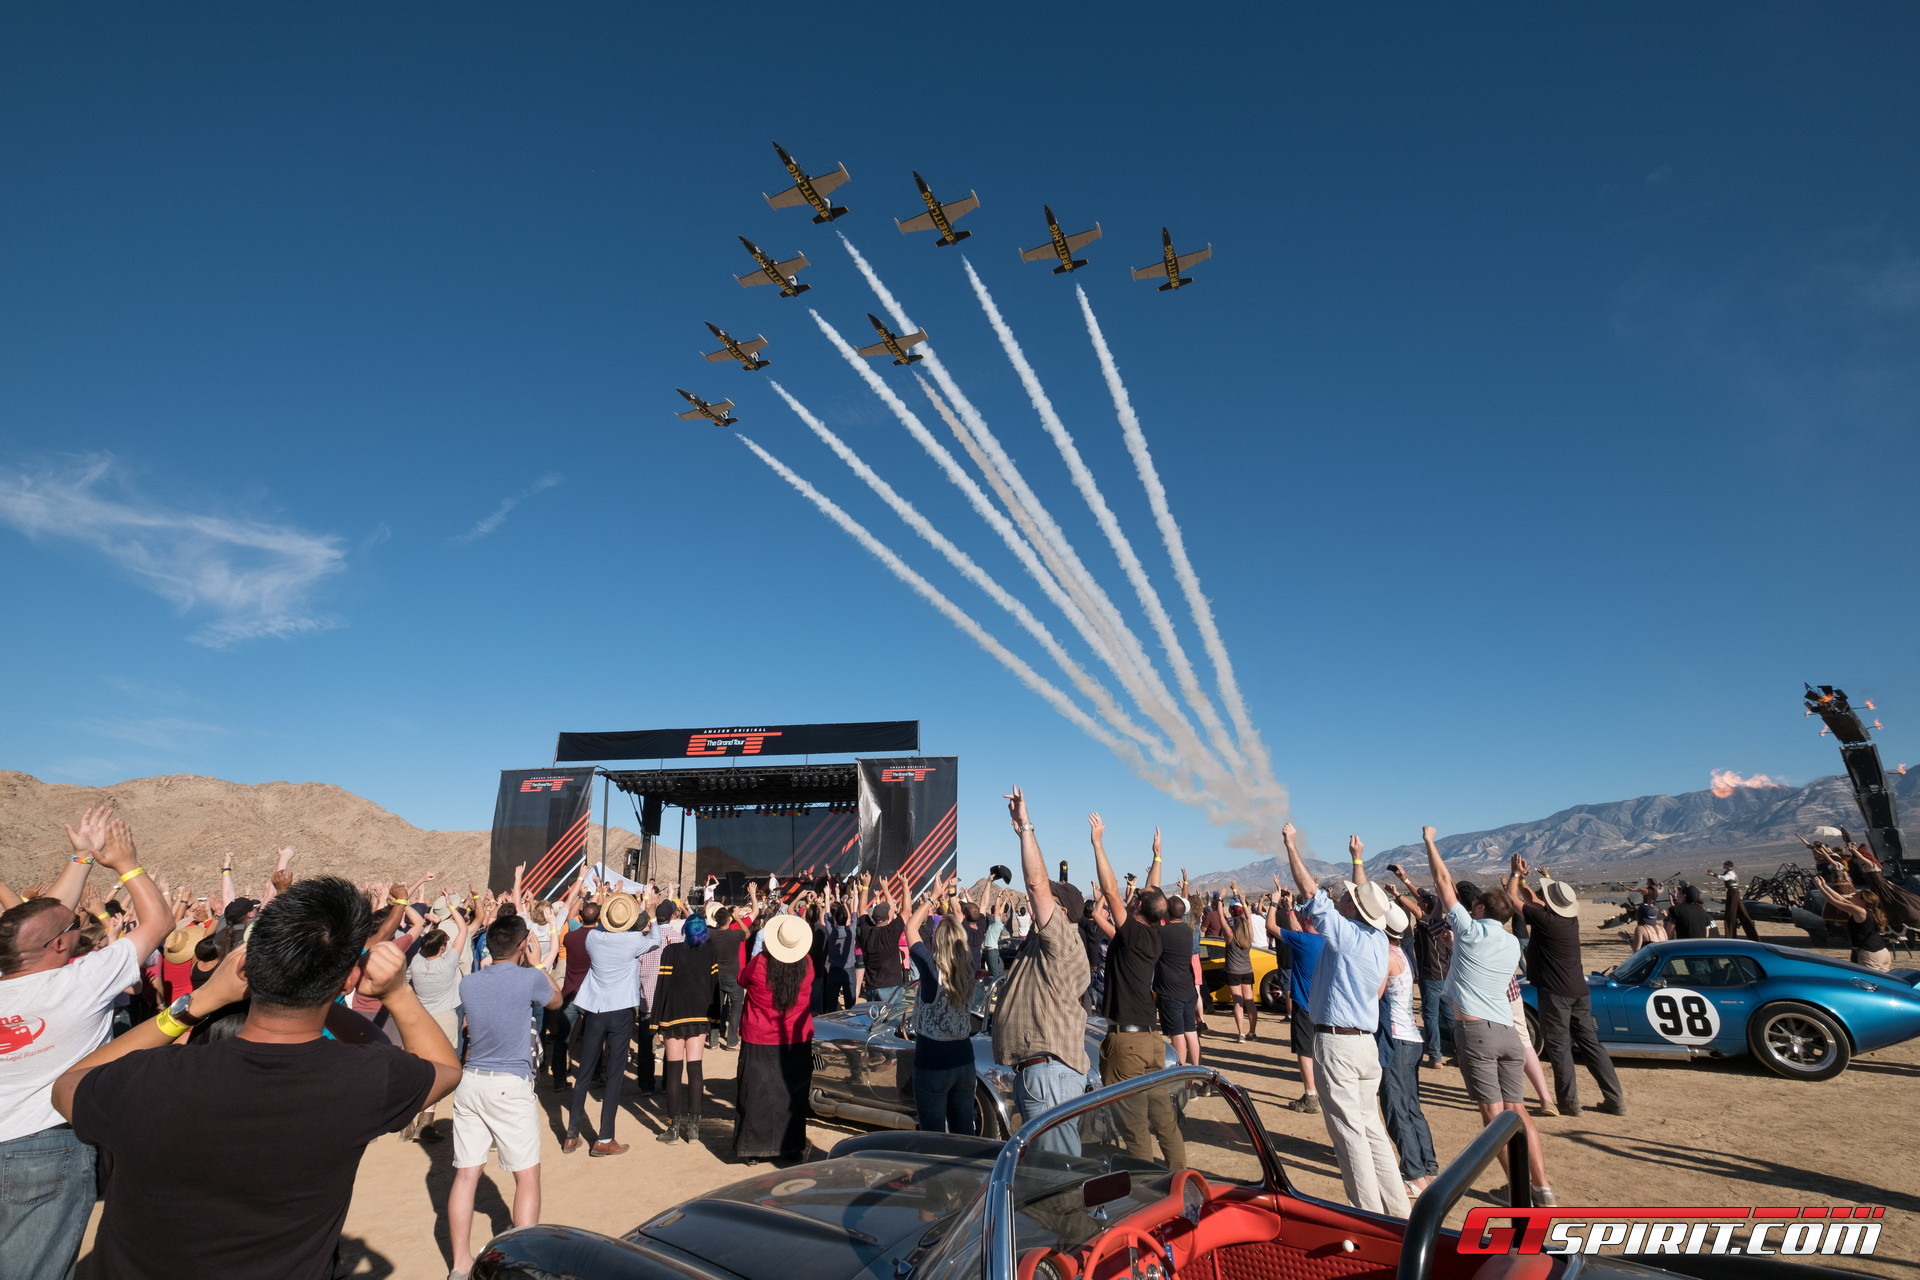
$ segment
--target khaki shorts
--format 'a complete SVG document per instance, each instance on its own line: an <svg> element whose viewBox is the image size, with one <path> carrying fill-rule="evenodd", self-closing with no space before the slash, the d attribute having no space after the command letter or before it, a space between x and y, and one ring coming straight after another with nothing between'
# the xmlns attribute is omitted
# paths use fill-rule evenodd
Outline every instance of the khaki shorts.
<svg viewBox="0 0 1920 1280"><path fill-rule="evenodd" d="M532 1081L513 1075L465 1070L453 1095L452 1125L455 1169L484 1166L489 1147L498 1148L500 1169L510 1173L538 1166L541 1155L541 1114Z"/></svg>

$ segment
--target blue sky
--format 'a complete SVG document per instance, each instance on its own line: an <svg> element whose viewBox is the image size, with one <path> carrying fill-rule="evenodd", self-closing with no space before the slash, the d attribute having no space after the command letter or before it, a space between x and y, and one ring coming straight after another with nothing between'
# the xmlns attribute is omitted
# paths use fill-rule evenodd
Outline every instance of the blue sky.
<svg viewBox="0 0 1920 1280"><path fill-rule="evenodd" d="M809 305L856 337L876 305L829 230L759 199L785 185L769 137L816 171L849 166L842 228L900 296L1118 601L1126 588L974 302L958 258L977 264L1169 601L1176 596L1066 280L1015 256L1044 237L1039 206L1106 231L1079 274L1114 348L1296 819L1323 852L1356 830L1374 846L1541 816L1567 804L1701 788L1716 767L1805 781L1838 765L1794 700L1802 678L1836 682L1879 703L1888 762L1920 756L1914 489L1920 396L1920 14L1909 5L1263 6L668 7L589 5L9 6L0 17L0 588L7 602L0 766L85 784L167 772L337 782L427 827L485 826L498 768L545 763L556 730L919 717L925 750L962 757L962 860L973 871L1007 853L998 792L1025 783L1050 850L1074 855L1094 807L1130 851L1160 822L1177 861L1198 870L1246 860L1193 811L1156 793L1021 687L722 431L674 420L676 386L737 401L743 429L835 498L1030 660L1038 652L865 491L764 385L775 375L1009 587L1018 567L812 327ZM917 209L912 168L950 197L981 193L959 249L892 229ZM739 235L815 261L799 301L738 287ZM1215 254L1176 295L1127 278L1157 256L1160 226ZM772 341L765 374L702 362L705 321Z"/></svg>

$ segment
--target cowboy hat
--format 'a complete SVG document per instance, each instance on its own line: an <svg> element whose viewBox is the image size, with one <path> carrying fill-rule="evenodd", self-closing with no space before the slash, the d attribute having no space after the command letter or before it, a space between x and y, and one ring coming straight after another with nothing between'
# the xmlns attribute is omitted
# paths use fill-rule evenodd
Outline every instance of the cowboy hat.
<svg viewBox="0 0 1920 1280"><path fill-rule="evenodd" d="M601 905L600 923L602 928L615 932L629 931L642 916L640 904L632 895L624 892L617 892L610 895Z"/></svg>
<svg viewBox="0 0 1920 1280"><path fill-rule="evenodd" d="M1389 908L1394 905L1385 891L1376 882L1368 881L1351 888L1350 895L1359 916L1365 923L1377 929L1384 929L1387 925Z"/></svg>
<svg viewBox="0 0 1920 1280"><path fill-rule="evenodd" d="M769 920L762 930L763 947L772 960L789 963L805 958L810 951L813 939L813 930L799 917L788 915L778 915Z"/></svg>
<svg viewBox="0 0 1920 1280"><path fill-rule="evenodd" d="M1579 900L1573 889L1569 886L1557 880L1549 880L1543 886L1543 892L1546 903L1553 912L1564 917L1573 917L1579 914Z"/></svg>
<svg viewBox="0 0 1920 1280"><path fill-rule="evenodd" d="M195 949L203 934L201 930L190 928L179 928L170 932L164 940L163 955L168 962L176 964L186 963L194 958Z"/></svg>

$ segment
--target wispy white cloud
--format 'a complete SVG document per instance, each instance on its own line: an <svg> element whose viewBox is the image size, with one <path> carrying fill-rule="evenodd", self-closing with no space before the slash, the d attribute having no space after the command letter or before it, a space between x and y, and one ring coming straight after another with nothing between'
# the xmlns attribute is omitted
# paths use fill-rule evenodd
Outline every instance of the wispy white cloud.
<svg viewBox="0 0 1920 1280"><path fill-rule="evenodd" d="M34 467L0 467L0 519L33 539L67 539L95 549L137 583L175 605L182 614L211 614L211 619L189 639L215 649L262 637L288 637L340 625L312 608L311 597L319 581L344 569L345 555L339 539L251 519L169 508L136 493L124 467L110 455L91 455Z"/></svg>
<svg viewBox="0 0 1920 1280"><path fill-rule="evenodd" d="M562 482L564 477L557 473L549 473L518 494L504 498L498 504L493 511L476 523L470 530L455 536L450 540L457 545L467 545L496 531L516 507L533 496Z"/></svg>
<svg viewBox="0 0 1920 1280"><path fill-rule="evenodd" d="M156 750L177 751L196 749L205 744L208 739L226 733L221 726L170 716L129 719L117 716L92 718L78 723L78 729L98 737L126 742Z"/></svg>

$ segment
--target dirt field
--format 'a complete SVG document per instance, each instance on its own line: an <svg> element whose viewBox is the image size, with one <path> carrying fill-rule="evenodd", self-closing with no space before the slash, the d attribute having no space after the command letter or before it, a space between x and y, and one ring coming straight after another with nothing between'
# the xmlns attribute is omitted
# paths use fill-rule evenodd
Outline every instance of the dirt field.
<svg viewBox="0 0 1920 1280"><path fill-rule="evenodd" d="M1920 1092L1920 1042L1858 1059L1835 1081L1816 1085L1787 1082L1746 1064L1619 1063L1631 1110L1623 1119L1589 1111L1580 1118L1542 1118L1550 1177L1561 1204L1878 1204L1888 1210L1877 1258L1848 1261L1857 1270L1908 1278L1920 1274L1920 1144L1915 1144L1914 1099ZM674 1203L742 1177L746 1170L725 1160L730 1140L733 1054L708 1055L709 1102L702 1146L657 1145L653 1103L629 1090L619 1136L634 1148L622 1157L561 1156L556 1133L548 1135L543 1219L618 1234ZM388 1137L367 1150L346 1227L341 1275L438 1280L449 1266L444 1204L451 1177L449 1142L423 1146ZM1283 1109L1300 1088L1281 1025L1262 1023L1258 1041L1243 1046L1217 1034L1203 1041L1205 1059L1251 1091L1290 1177L1310 1195L1343 1199L1322 1119ZM1479 1128L1456 1070L1423 1072L1423 1100L1442 1162L1458 1152ZM510 1225L511 1180L490 1166L480 1197L474 1244ZM1625 957L1626 946L1594 927L1612 908L1587 912L1589 968L1603 968ZM816 1122L811 1138L822 1150L857 1129ZM1798 931L1762 925L1767 940L1798 941ZM1591 1079L1583 1077L1583 1100L1599 1101ZM1482 1188L1499 1185L1496 1165L1480 1179ZM548 1113L557 1123L561 1108L550 1100Z"/></svg>

